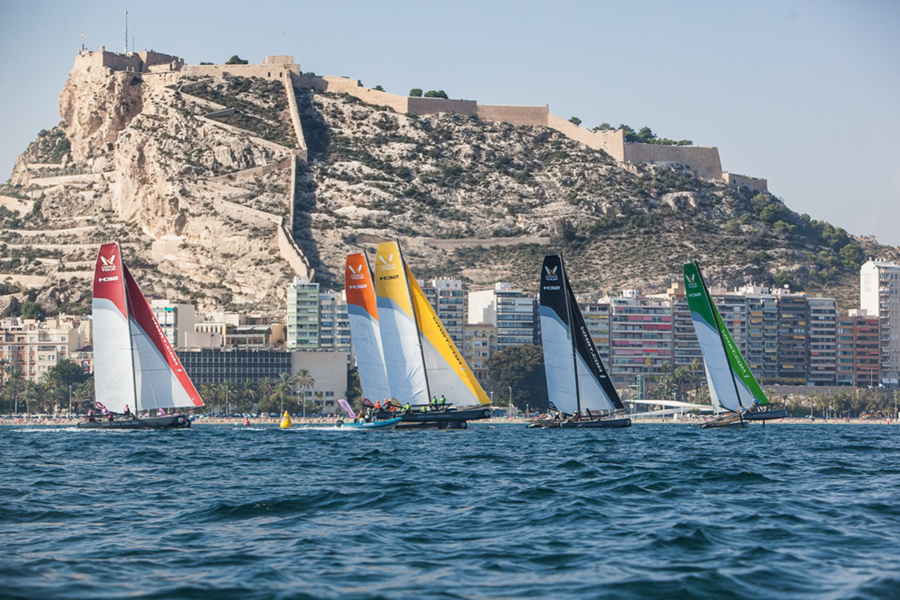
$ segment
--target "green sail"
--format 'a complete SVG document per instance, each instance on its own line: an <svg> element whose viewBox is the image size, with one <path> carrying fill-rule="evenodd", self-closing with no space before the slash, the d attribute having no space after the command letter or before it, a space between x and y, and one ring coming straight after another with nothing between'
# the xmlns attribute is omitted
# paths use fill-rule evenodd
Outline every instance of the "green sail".
<svg viewBox="0 0 900 600"><path fill-rule="evenodd" d="M761 405L769 402L739 351L731 335L728 331L710 295L696 263L684 264L684 279L687 298L694 326L703 355L706 373L713 402L728 410L735 411L751 407L754 397Z"/></svg>

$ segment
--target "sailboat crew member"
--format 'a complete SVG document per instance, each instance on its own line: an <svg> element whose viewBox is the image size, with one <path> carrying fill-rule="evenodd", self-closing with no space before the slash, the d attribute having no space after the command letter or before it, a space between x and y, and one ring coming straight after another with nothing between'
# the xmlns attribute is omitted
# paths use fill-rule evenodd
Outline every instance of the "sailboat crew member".
<svg viewBox="0 0 900 600"><path fill-rule="evenodd" d="M445 408L446 406L446 399L444 395L442 395L440 401L441 408Z"/></svg>

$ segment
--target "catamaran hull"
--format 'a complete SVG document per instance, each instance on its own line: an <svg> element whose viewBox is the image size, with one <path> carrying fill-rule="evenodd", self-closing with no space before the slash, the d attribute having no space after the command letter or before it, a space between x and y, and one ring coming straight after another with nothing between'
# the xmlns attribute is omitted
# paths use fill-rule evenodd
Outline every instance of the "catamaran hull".
<svg viewBox="0 0 900 600"><path fill-rule="evenodd" d="M127 419L123 418L114 421L102 420L81 422L77 424L77 428L88 429L130 430L190 428L191 424L190 419L183 415L173 415L171 416Z"/></svg>
<svg viewBox="0 0 900 600"><path fill-rule="evenodd" d="M744 421L762 421L786 418L789 415L785 409L778 409L780 410L775 410L753 413L748 413L743 416Z"/></svg>
<svg viewBox="0 0 900 600"><path fill-rule="evenodd" d="M632 426L632 422L630 418L621 418L617 419L602 419L586 421L533 421L525 428L563 428L567 429L574 428L627 428Z"/></svg>
<svg viewBox="0 0 900 600"><path fill-rule="evenodd" d="M753 413L749 412L739 415L735 412L704 423L700 425L700 428L744 428L748 426L749 422L782 419L788 416L786 409L773 410Z"/></svg>
<svg viewBox="0 0 900 600"><path fill-rule="evenodd" d="M440 411L417 412L403 413L400 417L401 421L396 426L401 429L467 429L467 421L490 418L490 410L485 408L460 409L451 409ZM386 411L380 411L375 414L380 419L388 419L396 417L396 412Z"/></svg>

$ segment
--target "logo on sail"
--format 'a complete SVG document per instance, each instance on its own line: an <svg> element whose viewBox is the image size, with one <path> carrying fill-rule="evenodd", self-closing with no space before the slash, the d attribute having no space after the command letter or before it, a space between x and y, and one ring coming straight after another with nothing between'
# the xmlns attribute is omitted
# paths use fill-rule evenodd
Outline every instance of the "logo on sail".
<svg viewBox="0 0 900 600"><path fill-rule="evenodd" d="M116 256L114 254L109 257L100 256L101 263L101 271L105 272L114 271L116 270L115 260Z"/></svg>
<svg viewBox="0 0 900 600"><path fill-rule="evenodd" d="M363 265L359 265L356 269L351 265L348 264L348 269L351 271L350 278L354 280L364 279L364 277L361 273Z"/></svg>
<svg viewBox="0 0 900 600"><path fill-rule="evenodd" d="M393 254L390 254L386 260L382 255L377 256L382 263L382 270L394 270L397 266L387 261L393 261Z"/></svg>
<svg viewBox="0 0 900 600"><path fill-rule="evenodd" d="M553 267L552 269L545 265L544 268L546 272L545 279L548 281L558 281L557 269L558 271L558 266Z"/></svg>

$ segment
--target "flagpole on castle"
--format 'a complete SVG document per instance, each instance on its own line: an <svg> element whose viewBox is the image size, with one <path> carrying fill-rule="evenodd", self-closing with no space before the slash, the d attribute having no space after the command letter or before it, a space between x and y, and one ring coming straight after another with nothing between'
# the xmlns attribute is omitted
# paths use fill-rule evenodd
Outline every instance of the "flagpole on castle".
<svg viewBox="0 0 900 600"><path fill-rule="evenodd" d="M128 12L126 9L125 14L125 53L127 56L128 52Z"/></svg>

